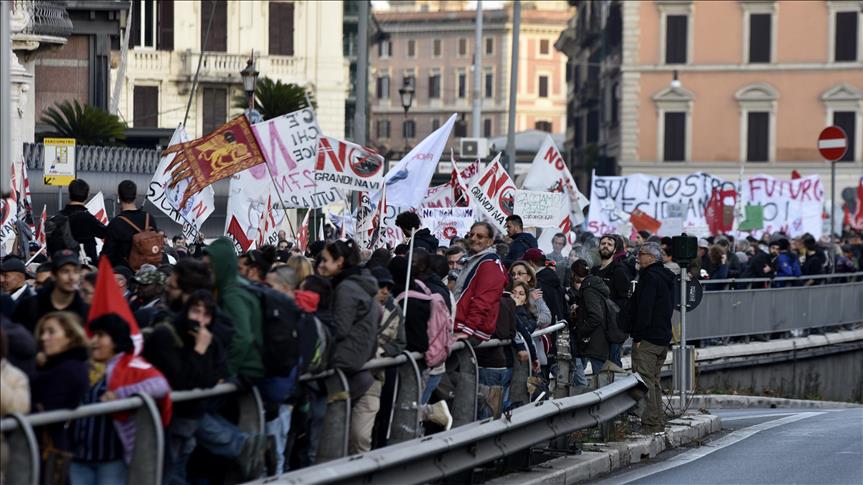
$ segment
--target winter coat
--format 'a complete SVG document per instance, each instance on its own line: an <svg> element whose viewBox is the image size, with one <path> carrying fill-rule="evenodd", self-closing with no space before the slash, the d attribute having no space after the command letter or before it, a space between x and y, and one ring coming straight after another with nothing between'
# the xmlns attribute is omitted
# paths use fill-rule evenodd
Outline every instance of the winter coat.
<svg viewBox="0 0 863 485"><path fill-rule="evenodd" d="M333 278L332 323L331 333L333 344L331 366L343 370L349 375L356 373L373 356L377 346L377 333L381 315L381 309L375 298L379 288L376 280L367 269L351 268L343 271Z"/></svg>
<svg viewBox="0 0 863 485"><path fill-rule="evenodd" d="M801 267L801 275L817 275L824 274L827 259L823 251L819 248L807 255L805 260ZM825 280L814 279L816 280L811 280L815 285L820 284Z"/></svg>
<svg viewBox="0 0 863 485"><path fill-rule="evenodd" d="M96 238L105 239L107 235L107 230L106 226L90 213L86 206L82 204L68 204L60 212L68 217L72 237L80 244L84 246L85 255L90 258L92 263L96 264L98 261Z"/></svg>
<svg viewBox="0 0 863 485"><path fill-rule="evenodd" d="M406 344L406 340L405 329L402 310L400 306L395 304L394 300L391 296L382 308L382 317L380 326L377 337L378 347L376 357L393 357L405 350Z"/></svg>
<svg viewBox="0 0 863 485"><path fill-rule="evenodd" d="M23 372L12 365L5 358L0 361L0 416L12 413L20 413L25 414L30 411L30 394L28 378Z"/></svg>
<svg viewBox="0 0 863 485"><path fill-rule="evenodd" d="M516 342L518 351L527 351L530 355L530 361L538 360L537 351L531 336L531 328L535 328L536 324L536 319L530 312L526 305L516 306L516 324L518 336L516 338Z"/></svg>
<svg viewBox="0 0 863 485"><path fill-rule="evenodd" d="M644 340L659 346L667 346L672 339L671 320L673 311L674 275L659 261L639 270L639 280L630 302L630 333L634 343Z"/></svg>
<svg viewBox="0 0 863 485"><path fill-rule="evenodd" d="M406 340L406 347L407 351L425 353L428 349L429 344L428 333L428 323L431 313L431 305L429 301L420 300L415 298L407 298L407 310L404 325ZM422 293L422 289L415 283L412 283L410 290ZM398 305L398 311L402 314L405 302L403 298Z"/></svg>
<svg viewBox="0 0 863 485"><path fill-rule="evenodd" d="M781 251L773 260L771 265L774 270L774 277L786 277L801 276L801 269L797 256L788 251ZM790 281L778 281L773 283L773 287L778 288L789 286L793 286Z"/></svg>
<svg viewBox="0 0 863 485"><path fill-rule="evenodd" d="M35 330L35 326L39 319L46 314L56 311L68 311L76 314L80 317L82 321L86 321L89 313L89 306L84 302L79 293L76 292L70 305L62 309L54 307L51 298L51 293L53 290L53 284L49 284L38 290L34 296L30 296L20 299L12 315L11 320L25 326L31 333Z"/></svg>
<svg viewBox="0 0 863 485"><path fill-rule="evenodd" d="M446 285L437 274L432 273L428 273L418 277L418 279L424 283L432 292L441 295L449 311L452 312L452 298L451 293Z"/></svg>
<svg viewBox="0 0 863 485"><path fill-rule="evenodd" d="M88 355L86 347L74 347L57 355L48 357L45 364L39 368L31 381L31 400L34 411L41 412L62 409L74 409L78 406L89 387L89 376ZM54 447L64 450L70 450L71 443L65 431L65 423L58 423L48 427Z"/></svg>
<svg viewBox="0 0 863 485"><path fill-rule="evenodd" d="M120 213L113 219L109 223L106 230L107 234L102 251L102 255L108 256L113 267L122 266L130 267L128 260L132 247L132 237L139 232L130 225L130 224L119 217L123 217L129 220L143 231L147 222L147 211L140 209L134 210L125 210ZM157 231L156 222L154 217L150 214L148 224L150 230Z"/></svg>
<svg viewBox="0 0 863 485"><path fill-rule="evenodd" d="M533 248L538 248L538 244L536 238L532 234L525 232L514 235L508 252L504 260L505 263L508 268L513 262L521 259L527 250Z"/></svg>
<svg viewBox="0 0 863 485"><path fill-rule="evenodd" d="M418 229L414 235L414 248L423 248L431 254L435 254L439 246L439 240L432 234L428 228Z"/></svg>
<svg viewBox="0 0 863 485"><path fill-rule="evenodd" d="M555 323L561 320L565 320L567 316L566 308L565 293L564 289L560 280L554 269L549 267L545 267L540 269L536 272L537 286L543 293L543 299L551 315L551 323Z"/></svg>
<svg viewBox="0 0 863 485"><path fill-rule="evenodd" d="M627 301L630 291L632 278L634 275L630 273L624 260L616 259L604 268L598 265L591 269L591 275L599 276L607 286L610 292L610 298L619 306Z"/></svg>
<svg viewBox="0 0 863 485"><path fill-rule="evenodd" d="M214 277L219 306L234 323L234 335L227 349L227 360L229 373L250 379L264 378L265 372L260 350L263 344L260 300L248 288L247 282L238 275L237 256L232 241L222 236L205 249L205 253L209 255Z"/></svg>
<svg viewBox="0 0 863 485"><path fill-rule="evenodd" d="M35 358L37 351L37 344L32 332L28 331L26 327L18 323L14 323L4 315L0 315L0 323L3 333L7 337L8 349L7 359L10 363L23 372L29 377L35 375L36 368L35 363Z"/></svg>
<svg viewBox="0 0 863 485"><path fill-rule="evenodd" d="M502 340L507 339L514 339L517 332L516 313L516 308L514 300L505 293L500 300L500 306L493 338ZM479 348L475 349L478 366L488 368L508 368L513 366L513 356L511 351L505 347L500 346L488 348Z"/></svg>
<svg viewBox="0 0 863 485"><path fill-rule="evenodd" d="M573 292L577 306L575 314L574 329L576 340L576 348L579 356L587 357L606 361L609 357L609 343L606 336L607 324L607 318L605 304L605 299L610 297L610 290L600 276L590 275L583 280L579 289Z"/></svg>
<svg viewBox="0 0 863 485"><path fill-rule="evenodd" d="M490 339L495 330L498 313L500 309L500 301L507 279L506 272L492 247L470 257L456 282L455 293L456 299L455 332L460 332L484 341Z"/></svg>

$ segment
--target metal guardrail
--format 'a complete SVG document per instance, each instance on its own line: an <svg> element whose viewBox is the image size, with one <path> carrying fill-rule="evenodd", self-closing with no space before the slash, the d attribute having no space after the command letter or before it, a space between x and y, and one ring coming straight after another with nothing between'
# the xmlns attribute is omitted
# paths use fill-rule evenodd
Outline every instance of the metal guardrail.
<svg viewBox="0 0 863 485"><path fill-rule="evenodd" d="M847 283L849 279L852 280L863 278L863 271L859 272L847 273L837 273L814 275L767 278L733 278L710 280L698 280L704 286L723 284L733 286L737 284L769 283L778 282L804 282L810 280L814 280L820 283L823 279L826 284L843 284ZM838 282L829 282L829 280L842 280Z"/></svg>
<svg viewBox="0 0 863 485"><path fill-rule="evenodd" d="M0 429L9 445L9 460L5 472L6 483L21 484L39 484L39 451L34 428L92 416L131 411L137 427L135 448L128 472L128 483L143 484L161 484L162 479L165 438L159 411L150 395L138 394L130 398L82 406L72 410L58 410L28 415L12 414L0 420ZM372 359L363 366L364 370L375 370L390 367L398 367L396 404L393 408L389 444L395 444L418 438L422 435L420 397L423 386L420 369L424 355L414 352L404 352L397 357ZM331 369L319 374L301 376L300 381L324 379L330 395L344 396L328 402L317 459L320 463L348 456L348 441L350 429L350 390L346 376L339 369ZM462 341L453 345L449 360L458 371L449 374L456 390L451 411L454 427L463 426L475 421L477 408L478 366L474 349ZM239 416L238 427L245 432L263 433L265 426L263 404L257 389L253 387L246 392L234 384L219 384L213 388L171 392L173 402L182 402L224 396L239 392ZM480 348L511 345L511 340L493 340L479 344ZM559 323L533 333L535 337L563 329L565 324ZM514 382L518 373L529 374L529 366L514 360ZM526 389L521 393L523 402L528 402ZM513 388L512 399L516 401L519 393Z"/></svg>

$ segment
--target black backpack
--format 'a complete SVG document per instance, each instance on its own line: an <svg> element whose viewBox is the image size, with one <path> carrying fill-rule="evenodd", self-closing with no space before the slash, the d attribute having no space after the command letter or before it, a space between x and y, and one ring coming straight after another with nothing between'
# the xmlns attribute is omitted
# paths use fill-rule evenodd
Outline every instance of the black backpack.
<svg viewBox="0 0 863 485"><path fill-rule="evenodd" d="M315 314L301 311L300 338L301 351L300 374L308 372L314 374L319 373L329 368L329 364L331 351L332 342L331 335L328 329Z"/></svg>
<svg viewBox="0 0 863 485"><path fill-rule="evenodd" d="M273 377L288 377L301 361L301 327L303 323L303 313L292 299L280 292L273 289L257 285L248 285L249 290L257 296L260 302L262 314L262 332L263 342L260 350L263 362L267 375Z"/></svg>
<svg viewBox="0 0 863 485"><path fill-rule="evenodd" d="M49 257L57 251L68 249L78 252L79 244L72 235L70 221L68 216L60 212L48 219L45 223L44 229L46 237L46 244Z"/></svg>
<svg viewBox="0 0 863 485"><path fill-rule="evenodd" d="M607 297L603 297L605 310L605 319L606 327L605 331L607 340L613 344L622 344L629 336L627 332L623 330L620 324L621 322L621 309L614 301Z"/></svg>

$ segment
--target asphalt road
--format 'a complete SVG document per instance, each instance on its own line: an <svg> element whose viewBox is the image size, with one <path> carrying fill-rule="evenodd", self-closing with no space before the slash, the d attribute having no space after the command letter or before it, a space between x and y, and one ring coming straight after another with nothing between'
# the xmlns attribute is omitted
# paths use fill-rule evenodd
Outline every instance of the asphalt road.
<svg viewBox="0 0 863 485"><path fill-rule="evenodd" d="M809 409L805 410L775 409L718 410L712 412L721 416L724 432L700 447L663 453L650 463L633 465L610 475L599 483L610 484L838 484L863 485L863 408L848 409Z"/></svg>

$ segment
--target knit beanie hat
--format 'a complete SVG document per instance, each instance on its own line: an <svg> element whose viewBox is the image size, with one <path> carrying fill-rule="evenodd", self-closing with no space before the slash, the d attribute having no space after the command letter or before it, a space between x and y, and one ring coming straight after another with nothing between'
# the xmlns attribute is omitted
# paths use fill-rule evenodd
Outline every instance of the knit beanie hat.
<svg viewBox="0 0 863 485"><path fill-rule="evenodd" d="M101 331L109 335L115 344L115 352L118 354L131 351L133 347L129 325L121 317L114 313L107 313L89 322L89 330L93 333Z"/></svg>

